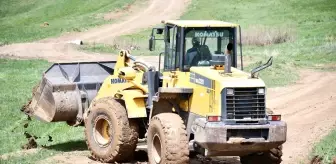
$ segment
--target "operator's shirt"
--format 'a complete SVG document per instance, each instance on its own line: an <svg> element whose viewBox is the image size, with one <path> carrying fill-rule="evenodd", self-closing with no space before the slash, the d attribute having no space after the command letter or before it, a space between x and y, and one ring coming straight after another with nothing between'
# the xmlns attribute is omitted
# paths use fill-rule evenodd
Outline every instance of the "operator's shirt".
<svg viewBox="0 0 336 164"><path fill-rule="evenodd" d="M197 48L193 47L191 48L188 50L187 49L186 59L185 60L187 65L190 65L188 66L192 65L192 62L194 58L197 54Z"/></svg>

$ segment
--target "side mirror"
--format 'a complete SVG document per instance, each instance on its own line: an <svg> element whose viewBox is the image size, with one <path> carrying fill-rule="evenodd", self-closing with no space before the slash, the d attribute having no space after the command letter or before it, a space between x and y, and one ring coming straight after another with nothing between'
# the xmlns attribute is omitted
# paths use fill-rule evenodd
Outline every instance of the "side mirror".
<svg viewBox="0 0 336 164"><path fill-rule="evenodd" d="M152 35L149 40L149 49L150 51L154 51L155 49L155 37Z"/></svg>

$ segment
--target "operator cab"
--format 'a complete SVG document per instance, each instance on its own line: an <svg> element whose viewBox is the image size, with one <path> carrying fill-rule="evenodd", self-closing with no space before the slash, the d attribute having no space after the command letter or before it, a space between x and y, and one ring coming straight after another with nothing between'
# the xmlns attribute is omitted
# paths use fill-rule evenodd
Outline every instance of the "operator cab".
<svg viewBox="0 0 336 164"><path fill-rule="evenodd" d="M164 71L173 71L177 70L185 72L189 71L191 67L211 66L219 63L224 64L224 58L227 48L230 48L230 56L229 60L231 60L230 65L233 67L237 67L237 33L239 25L231 23L211 20L170 20L166 21L162 21L164 27L153 28L149 43L149 48L152 52L155 48L155 40L164 40L165 51L164 52L164 63L163 67ZM155 35L163 35L163 39L156 39Z"/></svg>

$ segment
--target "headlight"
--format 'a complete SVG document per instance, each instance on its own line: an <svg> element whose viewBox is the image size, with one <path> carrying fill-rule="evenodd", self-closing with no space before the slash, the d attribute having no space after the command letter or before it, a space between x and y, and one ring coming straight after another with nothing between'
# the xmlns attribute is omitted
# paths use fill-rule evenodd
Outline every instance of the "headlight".
<svg viewBox="0 0 336 164"><path fill-rule="evenodd" d="M234 90L232 89L227 89L227 95L234 95Z"/></svg>
<svg viewBox="0 0 336 164"><path fill-rule="evenodd" d="M258 94L265 94L265 89L263 88L259 88L258 90Z"/></svg>

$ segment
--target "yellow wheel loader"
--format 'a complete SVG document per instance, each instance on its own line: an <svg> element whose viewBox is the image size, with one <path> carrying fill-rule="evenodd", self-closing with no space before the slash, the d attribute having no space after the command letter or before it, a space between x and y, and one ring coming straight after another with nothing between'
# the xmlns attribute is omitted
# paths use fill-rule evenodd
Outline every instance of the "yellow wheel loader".
<svg viewBox="0 0 336 164"><path fill-rule="evenodd" d="M120 51L117 61L95 62L63 63L53 64L44 74L41 82L33 94L33 98L25 112L30 115L47 122L56 122L63 121L72 126L85 126L85 133L87 145L93 157L97 160L104 162L121 162L129 160L136 149L138 140L142 139L147 142L148 159L150 164L180 164L189 163L189 157L193 154L200 154L207 157L218 156L241 156L240 160L243 164L252 163L263 163L276 164L281 163L281 146L286 140L287 127L285 122L281 121L281 116L266 112L266 90L265 83L257 76L257 72L268 67L272 64L272 56L267 63L254 69L249 73L243 71L242 55L241 32L240 26L233 23L211 20L169 20L161 22L163 26L153 28L149 41L149 49L153 51L157 42L164 46L164 50L160 55L158 69L143 61L138 60L127 51ZM160 61L163 54L164 60Z"/></svg>

